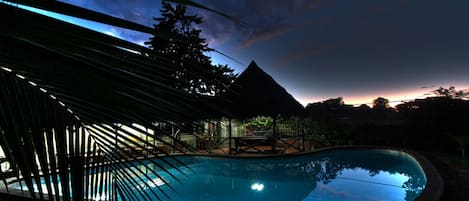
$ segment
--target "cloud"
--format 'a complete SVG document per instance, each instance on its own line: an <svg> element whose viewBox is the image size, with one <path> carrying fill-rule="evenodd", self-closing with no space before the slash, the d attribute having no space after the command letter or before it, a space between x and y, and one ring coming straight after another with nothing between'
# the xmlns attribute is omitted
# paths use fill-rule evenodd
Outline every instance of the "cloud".
<svg viewBox="0 0 469 201"><path fill-rule="evenodd" d="M322 0L313 0L309 1L306 5L306 8L310 10L315 9L320 5L321 1Z"/></svg>
<svg viewBox="0 0 469 201"><path fill-rule="evenodd" d="M282 35L306 25L301 15L308 12L320 5L321 0L306 1L308 0L294 0L290 1L278 0L267 1L259 0L242 1L236 0L227 1L205 0L201 3L233 17L248 24L244 26L213 13L201 13L204 22L201 26L202 30L209 39L208 40L216 45L221 45L230 42L235 43L234 47L243 49L251 46L258 42L268 40Z"/></svg>
<svg viewBox="0 0 469 201"><path fill-rule="evenodd" d="M274 66L279 67L281 67L296 61L303 59L309 58L322 53L325 51L337 48L337 45L321 45L323 46L316 47L308 50L302 51L298 51L288 55L287 56L282 58L274 64Z"/></svg>
<svg viewBox="0 0 469 201"><path fill-rule="evenodd" d="M436 86L434 85L431 85L427 86L423 86L419 88L426 89L432 89Z"/></svg>
<svg viewBox="0 0 469 201"><path fill-rule="evenodd" d="M119 0L113 0L112 3L107 1L94 1L72 0L64 0L64 2L72 4L92 10L100 12L116 17L123 18L128 20L146 25L151 21L153 16L159 15L160 1L141 0L137 1Z"/></svg>
<svg viewBox="0 0 469 201"><path fill-rule="evenodd" d="M255 34L253 34L239 45L240 46L238 47L243 49L248 47L258 42L268 40L275 37L282 35L292 30L293 30L294 27L286 25L279 25L271 28L268 28L263 30L259 30L259 32Z"/></svg>
<svg viewBox="0 0 469 201"><path fill-rule="evenodd" d="M267 28L263 30L258 30L258 33L251 35L251 37L244 41L238 46L241 48L246 48L256 43L274 38L295 30L301 29L308 26L315 25L319 27L323 26L332 22L334 20L330 19L323 19L321 20L311 20L303 22L288 24L280 24L276 26Z"/></svg>
<svg viewBox="0 0 469 201"><path fill-rule="evenodd" d="M152 26L155 22L152 18L160 15L160 1L148 0L132 0L134 1L125 0L101 1L68 0L64 0L64 2L68 3L113 16L131 21L137 23L148 26ZM110 35L116 36L123 39L139 44L143 44L143 42L149 39L150 35L121 28L115 27L105 26L101 26L98 30Z"/></svg>
<svg viewBox="0 0 469 201"><path fill-rule="evenodd" d="M370 6L368 10L370 13L381 14L388 14L392 12L394 12L406 6L410 3L410 0L401 0L399 1L391 2L388 4L374 5L376 6Z"/></svg>
<svg viewBox="0 0 469 201"><path fill-rule="evenodd" d="M247 26L237 23L215 13L196 8L189 7L188 12L195 13L203 17L203 23L197 26L202 29L202 33L211 47L219 47L229 43L232 48L246 48L252 46L258 42L268 40L282 35L301 27L304 23L299 15L316 8L321 4L322 0L293 0L289 1L279 0L272 0L268 1L260 0L226 0L222 1L216 0L199 0L201 4L219 11L231 16L247 24ZM138 23L148 26L155 24L153 17L158 17L160 14L160 6L161 1L147 0L116 0L111 3L106 1L63 0L66 2ZM138 41L147 40L146 36L116 29L115 34L132 41Z"/></svg>
<svg viewBox="0 0 469 201"><path fill-rule="evenodd" d="M224 45L225 43L229 42L233 39L233 35L237 33L237 29L233 22L227 19L212 13L203 12L199 12L198 15L201 16L203 21L202 24L196 25L202 30L201 34L207 41L211 47Z"/></svg>

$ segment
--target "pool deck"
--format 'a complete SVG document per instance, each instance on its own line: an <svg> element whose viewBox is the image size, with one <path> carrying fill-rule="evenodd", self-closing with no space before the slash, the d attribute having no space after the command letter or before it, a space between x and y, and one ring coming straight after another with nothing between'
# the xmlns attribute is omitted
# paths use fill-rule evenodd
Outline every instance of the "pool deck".
<svg viewBox="0 0 469 201"><path fill-rule="evenodd" d="M465 166L461 164L457 164L451 156L437 152L422 152L423 155L432 162L432 163L437 169L443 179L445 188L442 196L440 200L443 201L465 201L469 200L469 166Z"/></svg>

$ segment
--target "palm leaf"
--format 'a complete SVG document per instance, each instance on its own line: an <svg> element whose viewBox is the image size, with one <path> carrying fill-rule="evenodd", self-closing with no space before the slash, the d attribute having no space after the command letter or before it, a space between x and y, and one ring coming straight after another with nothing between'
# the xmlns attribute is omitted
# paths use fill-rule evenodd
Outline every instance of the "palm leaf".
<svg viewBox="0 0 469 201"><path fill-rule="evenodd" d="M46 1L24 0L5 0L11 3L24 5L44 10L58 13L89 20L106 24L138 31L146 33L151 33L152 29L148 27L139 24L124 20L101 13L69 4L63 2L57 1Z"/></svg>
<svg viewBox="0 0 469 201"><path fill-rule="evenodd" d="M247 24L232 16L226 14L217 10L210 8L199 3L189 0L167 0L167 1L184 4L187 5L197 8L203 9L217 14L233 21L237 23L245 26Z"/></svg>
<svg viewBox="0 0 469 201"><path fill-rule="evenodd" d="M57 13L89 20L118 27L124 28L145 33L152 34L153 32L152 28L136 23L125 20L101 13L87 9L62 2L58 1L46 1L24 0L4 0L7 2L24 5ZM210 8L196 2L189 0L167 0L176 3L180 3L191 6L209 11L217 14L239 23L244 24L236 18L235 18L217 10Z"/></svg>
<svg viewBox="0 0 469 201"><path fill-rule="evenodd" d="M165 151L144 139L149 137L162 142L176 150L173 144L165 142L159 135L170 137L176 144L185 145L151 124L156 121L178 124L189 124L194 120L207 115L205 111L210 107L192 96L166 85L171 78L169 71L173 67L166 61L145 56L146 49L132 43L0 3L0 65L4 68L0 72L0 126L1 130L0 143L6 154L19 181L24 181L32 197L46 198L41 187L35 192L34 183L39 187L43 179L46 183L48 200L90 199L105 194L116 198L117 194L130 200L151 199L147 191L134 191L139 187L139 181L149 188L147 181L150 177L138 168L131 168L136 164L150 170L151 174L165 181L151 166L138 160L147 159L157 168L164 171L176 180L182 181L168 170L168 166L185 175L178 167L186 164L176 159L150 158L149 153L156 157L158 153L168 155ZM73 16L89 19L144 32L146 28L129 22L58 2L47 4L42 2L21 0L15 2ZM144 135L138 136L116 126L115 123L122 123ZM150 188L150 193L160 200L160 193L168 199L169 195L160 188L156 191ZM152 134L131 124L135 122L159 132ZM112 150L114 144L124 145Z"/></svg>

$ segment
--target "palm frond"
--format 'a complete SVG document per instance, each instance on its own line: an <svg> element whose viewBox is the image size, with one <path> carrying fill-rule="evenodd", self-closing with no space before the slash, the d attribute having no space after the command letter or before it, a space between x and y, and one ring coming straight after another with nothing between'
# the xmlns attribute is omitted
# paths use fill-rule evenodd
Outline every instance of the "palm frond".
<svg viewBox="0 0 469 201"><path fill-rule="evenodd" d="M24 0L4 0L11 3L23 5L40 9L48 11L62 14L89 20L106 24L146 33L151 33L152 29L146 26L118 18L108 15L87 9L70 4L59 1L46 1Z"/></svg>
<svg viewBox="0 0 469 201"><path fill-rule="evenodd" d="M125 20L115 17L91 10L63 2L59 1L46 1L24 0L4 0L5 2L9 2L13 4L18 4L53 12L89 20L127 29L137 31L144 33L152 34L153 32L152 28L147 26ZM210 8L194 1L188 0L167 0L171 2L179 3L191 6L197 8L206 10L217 14L240 24L245 25L246 23L242 22L238 19L212 8Z"/></svg>
<svg viewBox="0 0 469 201"><path fill-rule="evenodd" d="M244 22L243 22L236 18L227 14L212 8L210 8L194 1L188 0L167 0L167 1L184 4L184 5L188 5L193 7L203 9L217 14L233 21L241 25L245 26L248 24Z"/></svg>
<svg viewBox="0 0 469 201"><path fill-rule="evenodd" d="M157 156L170 154L144 138L156 140L176 150L183 144L168 133L161 131L151 123L158 121L173 124L190 124L195 119L203 118L210 107L192 96L168 86L165 81L170 79L171 65L164 61L145 56L145 48L122 40L0 3L0 84L0 145L3 149L16 177L19 185L25 184L31 197L43 200L82 200L105 196L120 196L130 200L167 199L168 195L163 188L153 188L145 181L152 181L154 186L158 186L150 178L154 176L167 183L170 190L174 190L157 171L161 170L177 181L181 182L177 175L170 172L168 168L174 169L184 176L185 174L179 167L187 167L185 163L176 159L168 160ZM69 7L60 7L60 2L51 7L35 1L14 1L27 5L38 5L52 9L71 11ZM143 138L115 125L119 123L143 134ZM155 131L151 134L131 123L137 123ZM115 24L120 24L114 19L97 16ZM163 136L170 138L175 144L164 141ZM148 174L134 165L150 170ZM86 11L78 10L77 15L85 15ZM148 160L150 164L142 162L141 159ZM128 24L128 28L139 29Z"/></svg>

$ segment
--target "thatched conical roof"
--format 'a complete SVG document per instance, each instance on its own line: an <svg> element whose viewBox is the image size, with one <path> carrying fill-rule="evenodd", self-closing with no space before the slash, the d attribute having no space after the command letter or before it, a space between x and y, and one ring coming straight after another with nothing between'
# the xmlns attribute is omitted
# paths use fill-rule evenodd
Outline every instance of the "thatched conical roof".
<svg viewBox="0 0 469 201"><path fill-rule="evenodd" d="M239 75L232 85L227 91L225 98L229 103L227 107L228 109L235 118L246 118L258 116L274 116L278 115L287 116L300 116L305 108L291 95L269 75L262 70L253 60L244 72Z"/></svg>

